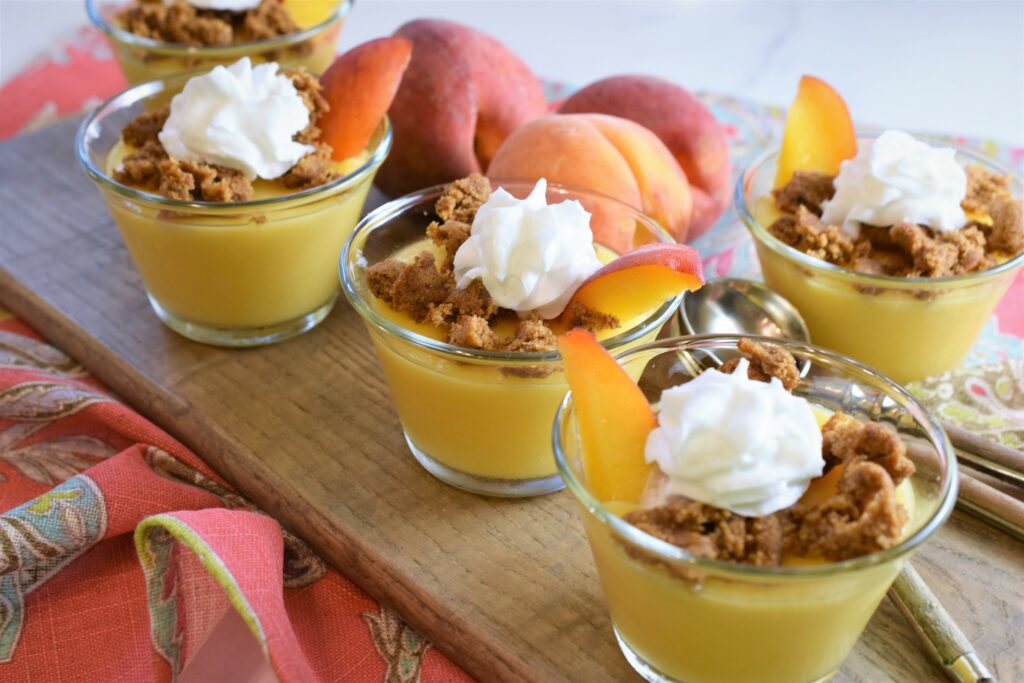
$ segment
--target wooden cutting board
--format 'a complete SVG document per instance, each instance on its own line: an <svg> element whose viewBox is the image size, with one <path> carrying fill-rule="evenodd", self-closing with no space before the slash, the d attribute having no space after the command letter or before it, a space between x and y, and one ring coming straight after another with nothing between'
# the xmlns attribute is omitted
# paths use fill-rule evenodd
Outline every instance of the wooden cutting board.
<svg viewBox="0 0 1024 683"><path fill-rule="evenodd" d="M138 410L191 447L236 488L307 541L345 575L392 608L480 681L560 680L590 683L637 680L617 649L573 499L565 492L528 500L490 499L464 493L439 483L419 467L408 452L363 324L343 299L321 327L301 337L266 349L231 351L194 344L170 332L151 313L138 278L98 192L77 167L72 146L77 121L69 121L0 145L0 302L78 360ZM914 562L1000 681L1024 681L1024 546L958 512ZM922 653L912 629L886 599L835 681L941 681L942 673Z"/></svg>

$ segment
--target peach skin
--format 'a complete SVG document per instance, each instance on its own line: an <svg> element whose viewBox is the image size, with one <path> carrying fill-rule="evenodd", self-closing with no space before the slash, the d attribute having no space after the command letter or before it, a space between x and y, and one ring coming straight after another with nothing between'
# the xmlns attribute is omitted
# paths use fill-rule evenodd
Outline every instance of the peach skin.
<svg viewBox="0 0 1024 683"><path fill-rule="evenodd" d="M787 113L781 151L778 163L775 187L780 187L788 183L795 170L816 171L833 175L838 174L841 162L856 155L857 146L853 123L846 104L837 92L825 82L812 76L803 76L800 80L797 94Z"/></svg>
<svg viewBox="0 0 1024 683"><path fill-rule="evenodd" d="M685 173L670 152L656 135L642 126L626 119L602 114L555 114L532 121L516 130L499 148L486 172L490 177L535 180L543 178L604 193L642 210L668 229L679 242L685 240L690 223L692 204L690 190ZM615 230L595 215L594 225L595 235L605 238L601 233ZM614 247L625 243L627 251L631 246L626 236L615 242L604 242Z"/></svg>
<svg viewBox="0 0 1024 683"><path fill-rule="evenodd" d="M337 57L331 65L321 76L322 92L330 107L318 124L321 130L321 139L332 146L334 159L340 161L360 154L365 148L371 136L386 113L394 98L411 57L412 44L404 38L386 37L366 42Z"/></svg>
<svg viewBox="0 0 1024 683"><path fill-rule="evenodd" d="M632 320L682 292L697 289L703 285L702 262L696 250L680 244L652 244L640 247L605 265L584 282L574 294L566 310L568 315L574 302L615 316L621 320Z"/></svg>
<svg viewBox="0 0 1024 683"><path fill-rule="evenodd" d="M644 450L647 437L656 425L656 417L640 388L590 332L577 328L559 337L559 346L579 423L579 430L588 487L600 501L639 501L651 466L645 461Z"/></svg>
<svg viewBox="0 0 1024 683"><path fill-rule="evenodd" d="M631 120L647 128L657 135L677 160L689 180L693 204L693 213L687 238L693 240L710 228L728 205L732 191L731 170L725 131L709 109L687 90L671 82L650 76L624 75L603 79L585 87L566 99L559 109L559 113L603 113Z"/></svg>
<svg viewBox="0 0 1024 683"><path fill-rule="evenodd" d="M413 45L411 61L389 111L393 130L393 149L377 176L377 183L384 192L393 196L453 180L485 169L494 153L510 133L523 124L544 114L548 110L540 83L524 62L494 37L450 21L424 19L411 22L399 28L395 35L409 40Z"/></svg>

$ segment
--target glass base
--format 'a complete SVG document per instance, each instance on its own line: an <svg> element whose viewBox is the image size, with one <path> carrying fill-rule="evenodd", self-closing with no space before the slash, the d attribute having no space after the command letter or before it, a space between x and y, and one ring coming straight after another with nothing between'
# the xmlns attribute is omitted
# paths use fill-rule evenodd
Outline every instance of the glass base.
<svg viewBox="0 0 1024 683"><path fill-rule="evenodd" d="M173 331L193 341L216 346L229 347L249 347L276 343L303 333L311 329L321 322L332 309L337 298L337 294L333 295L326 303L308 314L292 320L270 326L250 328L218 328L185 321L163 308L157 300L147 293L149 301L158 318Z"/></svg>
<svg viewBox="0 0 1024 683"><path fill-rule="evenodd" d="M477 494L498 497L527 497L545 494L561 490L565 485L563 480L557 473L547 477L532 479L509 479L487 478L469 474L447 466L427 454L415 445L407 433L403 431L406 441L416 460L431 474L445 483L460 489Z"/></svg>
<svg viewBox="0 0 1024 683"><path fill-rule="evenodd" d="M616 639L620 649L630 666L646 681L650 683L688 683L688 682L668 676L647 662L634 650L630 646L613 626ZM822 677L817 678L807 683L824 683L834 677L838 670L837 669Z"/></svg>

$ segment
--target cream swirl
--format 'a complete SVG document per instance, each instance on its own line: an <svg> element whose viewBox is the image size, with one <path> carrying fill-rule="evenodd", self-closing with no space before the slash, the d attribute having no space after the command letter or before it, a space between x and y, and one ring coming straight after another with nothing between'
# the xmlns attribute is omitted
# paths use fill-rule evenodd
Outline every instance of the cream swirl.
<svg viewBox="0 0 1024 683"><path fill-rule="evenodd" d="M746 516L763 516L790 506L807 490L811 479L821 475L824 467L821 432L809 402L787 392L776 377L769 384L747 378L748 363L744 358L732 374L709 370L688 382L665 390L660 399L657 427L649 434L645 447L646 461L655 463L667 478L661 495L677 494Z"/></svg>
<svg viewBox="0 0 1024 683"><path fill-rule="evenodd" d="M256 8L261 4L261 0L184 0L190 5L198 9L205 9L236 12L244 12ZM179 0L164 0L164 4L169 6L181 1Z"/></svg>
<svg viewBox="0 0 1024 683"><path fill-rule="evenodd" d="M932 147L901 131L890 130L883 133L871 144L863 145L853 159L844 161L834 182L835 195L823 204L822 220L827 224L841 226L846 233L855 238L859 236L861 225L890 226L902 222L911 222L927 226L939 232L952 232L965 226L966 218L960 204L966 193L967 182L965 170L955 161L955 151L951 148Z"/></svg>
<svg viewBox="0 0 1024 683"><path fill-rule="evenodd" d="M314 148L294 141L293 136L309 124L309 111L289 78L279 73L276 62L253 66L247 56L228 67L218 66L208 73L190 79L171 102L169 116L158 138L169 155L176 159L216 164L241 171L249 178L275 179L281 176Z"/></svg>
<svg viewBox="0 0 1024 683"><path fill-rule="evenodd" d="M540 178L526 200L517 199L501 188L496 189L477 212L472 225L470 237L459 247L453 260L457 288L463 288L479 278L497 305L524 314L535 312L547 320L560 314L579 285L601 267L594 248L589 215L578 201L568 200L549 205L546 201L547 180Z"/></svg>

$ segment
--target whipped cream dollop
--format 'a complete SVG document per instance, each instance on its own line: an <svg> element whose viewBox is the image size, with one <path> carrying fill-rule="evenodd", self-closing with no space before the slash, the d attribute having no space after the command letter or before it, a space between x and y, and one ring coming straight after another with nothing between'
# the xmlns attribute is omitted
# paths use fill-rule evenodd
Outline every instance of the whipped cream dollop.
<svg viewBox="0 0 1024 683"><path fill-rule="evenodd" d="M823 222L841 227L851 237L858 238L861 225L890 226L905 221L924 225L940 232L950 232L963 228L967 221L960 204L966 195L967 181L965 170L955 161L955 150L947 147L932 147L902 131L890 130L881 134L872 144L862 145L854 158L843 162L834 183L835 195L823 204Z"/></svg>
<svg viewBox="0 0 1024 683"><path fill-rule="evenodd" d="M260 178L269 180L281 177L314 147L293 141L293 136L309 124L309 111L289 78L279 73L276 62L253 66L247 56L227 67L218 66L206 74L191 78L171 102L170 114L158 137L169 156L177 159L215 164L242 171L249 179Z"/></svg>
<svg viewBox="0 0 1024 683"><path fill-rule="evenodd" d="M550 319L561 313L578 286L603 265L596 256L590 224L590 215L577 200L568 200L549 205L546 201L547 181L540 178L527 198L520 200L499 187L478 210L472 224L470 236L457 250L454 259L456 286L462 289L479 277L496 305L524 314L535 311L541 318Z"/></svg>
<svg viewBox="0 0 1024 683"><path fill-rule="evenodd" d="M198 9L206 9L237 12L242 12L254 9L260 5L261 0L186 0L186 3ZM168 6L175 4L181 0L164 0L164 4Z"/></svg>
<svg viewBox="0 0 1024 683"><path fill-rule="evenodd" d="M763 516L788 507L797 501L809 486L810 480L821 475L824 467L821 432L809 402L787 392L777 377L766 383L747 378L748 360L742 359L732 375L709 369L687 383L667 389L661 395L657 427L649 434L645 447L646 461L656 464L667 479L662 495L677 494L745 516Z"/></svg>

